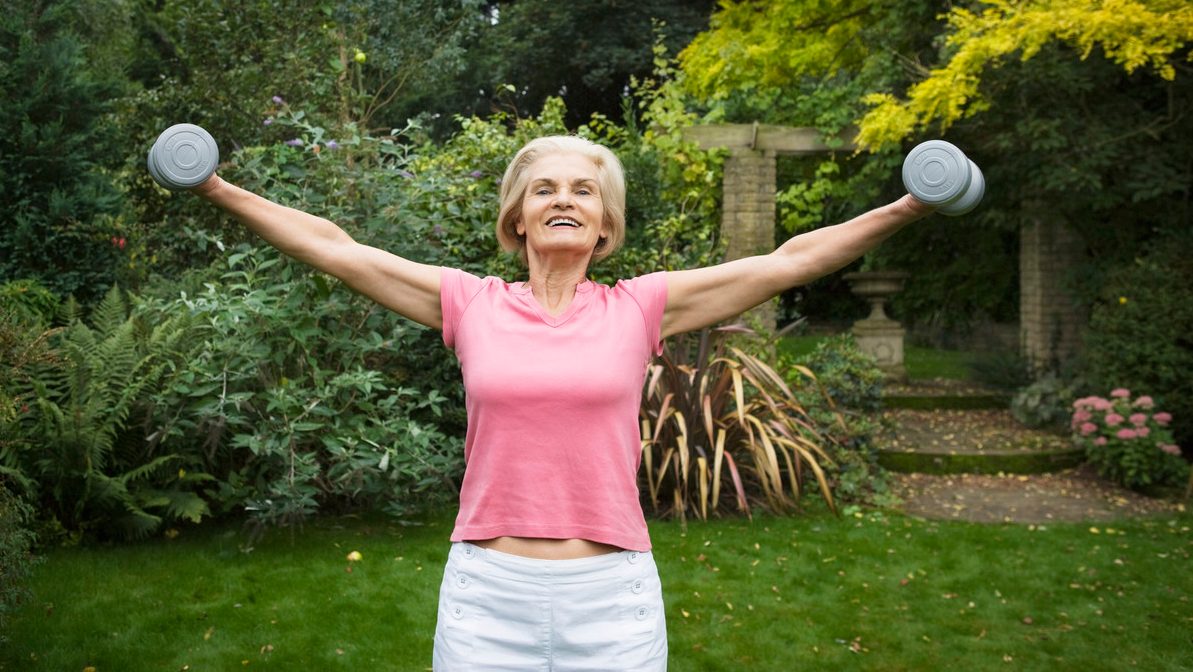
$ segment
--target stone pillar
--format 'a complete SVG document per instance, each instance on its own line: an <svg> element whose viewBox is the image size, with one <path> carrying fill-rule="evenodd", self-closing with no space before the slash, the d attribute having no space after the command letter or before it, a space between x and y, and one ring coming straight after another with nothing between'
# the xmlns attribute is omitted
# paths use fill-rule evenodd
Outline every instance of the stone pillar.
<svg viewBox="0 0 1193 672"><path fill-rule="evenodd" d="M1043 216L1028 220L1022 223L1020 241L1020 323L1022 351L1034 373L1057 369L1062 364L1070 360L1081 350L1081 333L1088 322L1085 312L1067 288L1071 278L1070 273L1084 253L1083 241L1064 222L1052 217ZM1040 208L1029 208L1028 212L1047 211Z"/></svg>
<svg viewBox="0 0 1193 672"><path fill-rule="evenodd" d="M727 244L726 261L772 252L775 247L775 209L776 155L774 151L734 147L724 162L723 189L723 209L721 235ZM756 324L772 332L776 329L777 299L766 302L742 316L746 324Z"/></svg>

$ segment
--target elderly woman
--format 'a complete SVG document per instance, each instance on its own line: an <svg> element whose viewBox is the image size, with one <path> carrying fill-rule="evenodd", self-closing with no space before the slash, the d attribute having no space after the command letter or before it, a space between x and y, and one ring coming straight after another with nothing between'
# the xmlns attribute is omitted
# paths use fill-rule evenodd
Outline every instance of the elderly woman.
<svg viewBox="0 0 1193 672"><path fill-rule="evenodd" d="M535 139L519 151L503 176L497 234L503 248L520 253L529 272L525 281L510 283L494 277L480 278L458 270L422 264L358 243L333 222L267 201L212 176L194 191L233 215L281 252L334 276L389 309L441 332L460 362L467 398L466 472L441 592L434 655L434 670L665 670L667 649L662 593L636 483L640 454L638 411L647 363L667 336L716 324L792 288L842 268L905 225L933 211L910 196L842 223L796 236L771 253L692 270L653 273L607 286L587 279L590 264L615 252L625 237L625 184L620 162L608 149L580 138L559 136Z"/></svg>

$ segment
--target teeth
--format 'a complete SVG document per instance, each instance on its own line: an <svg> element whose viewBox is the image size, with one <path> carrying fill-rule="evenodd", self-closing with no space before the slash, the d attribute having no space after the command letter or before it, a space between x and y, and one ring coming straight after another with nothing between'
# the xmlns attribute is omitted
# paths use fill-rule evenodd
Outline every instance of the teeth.
<svg viewBox="0 0 1193 672"><path fill-rule="evenodd" d="M550 227L561 226L579 227L579 224L575 220L564 218L555 219L551 220L546 224Z"/></svg>

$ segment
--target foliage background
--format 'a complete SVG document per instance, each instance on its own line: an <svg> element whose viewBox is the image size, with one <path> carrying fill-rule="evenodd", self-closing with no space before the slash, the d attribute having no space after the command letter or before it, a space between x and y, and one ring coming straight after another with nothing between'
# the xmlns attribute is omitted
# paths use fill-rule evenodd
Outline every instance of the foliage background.
<svg viewBox="0 0 1193 672"><path fill-rule="evenodd" d="M1092 312L1082 385L1129 386L1163 400L1182 446L1193 442L1193 408L1188 406L1187 233L1190 227L1190 9L1172 0L1050 0L1033 3L676 1L332 0L0 0L0 201L7 218L0 230L1 343L0 471L45 513L48 538L147 534L175 524L249 507L258 522L294 522L322 507L376 506L399 512L450 496L463 414L458 375L435 335L379 312L332 280L285 261L205 203L155 186L144 169L144 151L164 126L183 120L206 125L221 141L223 175L277 201L327 215L363 241L419 259L513 279L521 272L512 258L495 253L492 226L497 182L507 158L526 140L542 133L577 132L612 146L627 165L630 228L626 251L592 271L602 282L651 270L708 264L718 259L720 158L683 143L679 129L695 123L752 122L813 126L832 136L859 127L868 151L783 161L778 202L781 237L843 220L901 194L897 171L905 148L943 134L984 166L989 186L984 207L963 220L929 220L900 234L855 266L913 272L893 311L922 337L946 343L1016 317L1018 229L1032 219L1060 220L1081 233L1089 255L1068 281ZM835 274L787 295L787 318L851 319L861 308ZM857 444L829 480L864 499L869 427L854 419L843 440ZM839 352L822 354L827 378L861 364ZM1058 371L1070 390L1075 371Z"/></svg>

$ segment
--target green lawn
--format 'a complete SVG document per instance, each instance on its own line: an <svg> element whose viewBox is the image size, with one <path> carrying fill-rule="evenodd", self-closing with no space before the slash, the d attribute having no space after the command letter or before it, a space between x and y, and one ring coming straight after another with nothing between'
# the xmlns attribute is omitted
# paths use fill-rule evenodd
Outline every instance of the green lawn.
<svg viewBox="0 0 1193 672"><path fill-rule="evenodd" d="M819 511L802 517L720 521L708 524L651 523L668 608L672 670L1121 670L1193 670L1193 515L1104 525L1018 526L929 522L876 511L859 511L838 519ZM419 526L400 526L388 520L321 519L295 534L275 531L250 551L235 528L186 529L179 537L111 547L55 549L34 572L35 600L16 614L0 649L0 669L69 671L208 670L423 670L429 667L437 592L451 519L442 516ZM355 549L364 555L349 573L346 555Z"/></svg>
<svg viewBox="0 0 1193 672"><path fill-rule="evenodd" d="M904 349L904 364L908 377L912 379L927 379L942 378L960 380L972 379L972 367L974 363L974 353L928 348L905 344ZM805 335L801 336L786 336L779 341L780 350L798 356L804 355L812 352L820 341L827 337L820 335Z"/></svg>

